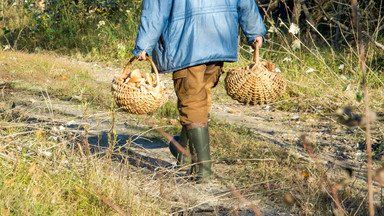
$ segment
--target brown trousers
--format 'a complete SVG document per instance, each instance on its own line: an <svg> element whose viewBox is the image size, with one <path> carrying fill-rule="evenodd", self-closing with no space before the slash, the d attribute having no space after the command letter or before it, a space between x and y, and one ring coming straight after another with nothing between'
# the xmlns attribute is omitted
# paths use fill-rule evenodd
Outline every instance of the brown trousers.
<svg viewBox="0 0 384 216"><path fill-rule="evenodd" d="M178 107L180 118L181 125L199 124L203 126L207 125L209 112L210 112L211 104L212 90L217 84L222 72L223 62L213 62L194 66L177 71L173 73L174 87L178 100Z"/></svg>

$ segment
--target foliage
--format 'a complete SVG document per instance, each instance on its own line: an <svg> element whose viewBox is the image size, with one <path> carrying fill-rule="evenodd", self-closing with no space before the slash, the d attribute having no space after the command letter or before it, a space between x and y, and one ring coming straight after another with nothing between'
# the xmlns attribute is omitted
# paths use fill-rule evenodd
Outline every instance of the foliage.
<svg viewBox="0 0 384 216"><path fill-rule="evenodd" d="M37 1L32 0L19 3L5 1L1 6L2 22L0 22L0 41L3 46L9 48L33 51L46 50L55 50L66 53L74 53L79 52L92 58L125 59L129 56L133 47L139 21L141 6L140 1L115 1L106 3L105 1L71 1L67 0L63 1Z"/></svg>

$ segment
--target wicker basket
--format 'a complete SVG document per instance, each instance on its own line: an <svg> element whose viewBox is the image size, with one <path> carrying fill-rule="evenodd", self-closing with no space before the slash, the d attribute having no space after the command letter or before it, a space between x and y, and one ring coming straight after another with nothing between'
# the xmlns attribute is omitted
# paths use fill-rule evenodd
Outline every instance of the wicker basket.
<svg viewBox="0 0 384 216"><path fill-rule="evenodd" d="M256 46L253 59L255 63L245 67L241 68L233 68L228 71L225 80L225 88L229 96L243 104L250 104L252 105L261 104L259 105L266 104L276 101L282 94L285 90L286 86L286 82L282 72L276 71L273 64L269 62L259 62L259 48Z"/></svg>
<svg viewBox="0 0 384 216"><path fill-rule="evenodd" d="M132 62L138 58L132 57L121 73L116 74L112 82L112 92L115 101L118 106L123 110L129 113L136 114L144 114L152 112L160 108L168 99L169 93L166 91L164 83L160 81L157 69L152 60L147 56L147 60L151 63L152 67L155 72L155 78L153 86L143 86L139 87L128 85L130 84L123 81L128 77L129 73L129 68Z"/></svg>

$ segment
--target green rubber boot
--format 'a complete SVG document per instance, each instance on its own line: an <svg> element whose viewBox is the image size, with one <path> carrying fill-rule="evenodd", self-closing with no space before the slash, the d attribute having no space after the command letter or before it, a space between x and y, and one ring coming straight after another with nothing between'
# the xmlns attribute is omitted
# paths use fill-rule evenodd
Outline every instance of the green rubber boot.
<svg viewBox="0 0 384 216"><path fill-rule="evenodd" d="M169 145L170 150L172 154L177 160L177 165L182 168L183 167L185 167L185 169L189 169L186 166L190 165L192 162L191 158L181 153L173 143L171 142ZM190 152L189 144L188 139L186 128L185 129L184 125L181 131L180 136L175 136L174 138L180 145L182 147L186 150Z"/></svg>
<svg viewBox="0 0 384 216"><path fill-rule="evenodd" d="M195 178L196 183L205 183L210 181L212 172L211 169L211 159L210 155L209 138L208 127L198 127L200 128L195 128L187 131L190 142L192 144L197 155L198 163L196 167L197 171L196 176L196 180Z"/></svg>

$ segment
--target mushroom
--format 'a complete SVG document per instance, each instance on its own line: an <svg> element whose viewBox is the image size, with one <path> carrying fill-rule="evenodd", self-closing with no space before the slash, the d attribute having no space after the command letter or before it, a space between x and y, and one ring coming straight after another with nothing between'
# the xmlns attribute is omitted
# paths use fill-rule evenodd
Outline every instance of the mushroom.
<svg viewBox="0 0 384 216"><path fill-rule="evenodd" d="M146 79L146 84L152 86L153 84L153 77L149 74L148 73L144 75L145 81Z"/></svg>
<svg viewBox="0 0 384 216"><path fill-rule="evenodd" d="M130 78L129 82L138 82L138 80L142 78L142 74L140 70L141 69L136 69L132 71L129 74L129 78Z"/></svg>

